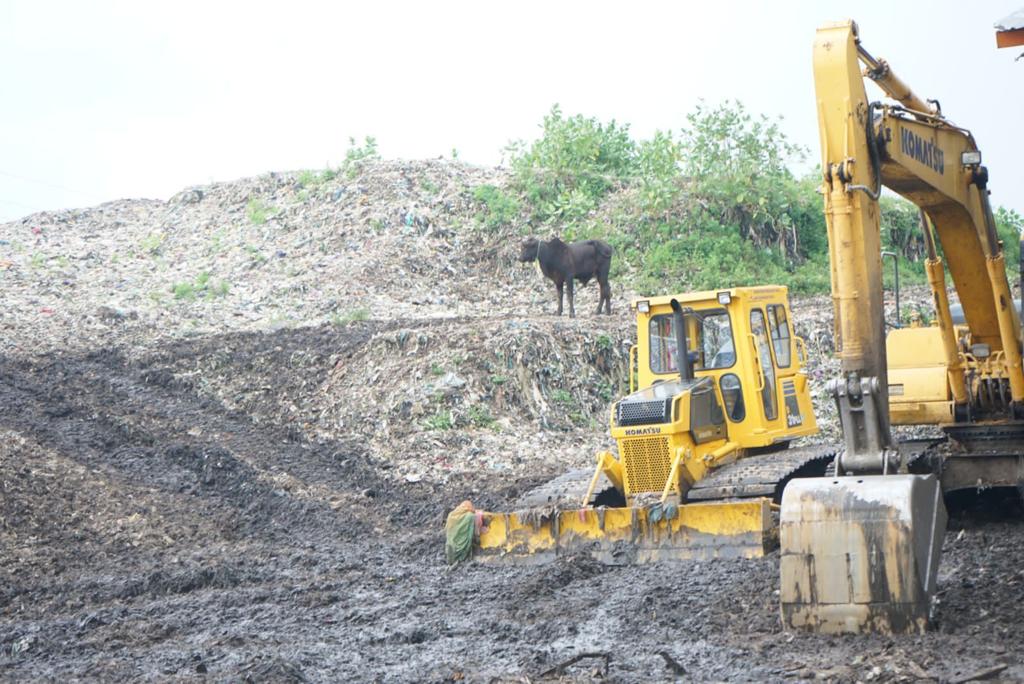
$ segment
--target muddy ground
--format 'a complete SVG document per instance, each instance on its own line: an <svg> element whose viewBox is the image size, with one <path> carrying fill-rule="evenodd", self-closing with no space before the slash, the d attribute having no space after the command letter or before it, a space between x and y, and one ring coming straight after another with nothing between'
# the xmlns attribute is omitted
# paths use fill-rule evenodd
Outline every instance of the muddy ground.
<svg viewBox="0 0 1024 684"><path fill-rule="evenodd" d="M535 681L547 678L620 681L829 679L958 681L979 673L1010 679L1024 678L1020 604L1024 596L1024 524L1014 501L953 520L945 543L935 632L919 637L827 637L784 633L777 616L777 554L761 559L611 569L577 557L540 567L444 566L442 525L444 513L462 498L495 508L553 472L512 480L499 474L455 476L445 485L386 477L390 464L373 461L359 438L314 441L297 426L251 411L227 408L173 368L181 359L227 343L217 336L166 345L145 355L113 344L86 352L9 356L0 359L0 679L279 681ZM266 376L284 384L303 382L288 361L298 351L349 356L370 338L376 323L231 335L231 349L271 364ZM596 653L557 673L543 673L583 653Z"/></svg>

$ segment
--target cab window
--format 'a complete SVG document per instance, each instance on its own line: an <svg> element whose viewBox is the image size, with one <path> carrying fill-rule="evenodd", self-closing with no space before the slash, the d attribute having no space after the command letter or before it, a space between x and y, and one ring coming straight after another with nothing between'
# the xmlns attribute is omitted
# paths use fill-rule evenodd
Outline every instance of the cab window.
<svg viewBox="0 0 1024 684"><path fill-rule="evenodd" d="M785 309L782 305L769 305L767 309L771 338L777 364L780 368L789 367L791 362L791 337Z"/></svg>
<svg viewBox="0 0 1024 684"><path fill-rule="evenodd" d="M685 313L684 320L694 370L709 370L731 367L735 362L735 350L729 317L724 308ZM649 322L650 362L651 371L657 374L679 372L676 357L676 340L674 318L672 314L660 314L652 317Z"/></svg>
<svg viewBox="0 0 1024 684"><path fill-rule="evenodd" d="M769 349L769 341L765 324L765 315L761 309L752 309L750 317L750 325L759 361L760 370L763 382L763 387L761 391L764 413L766 420L775 420L777 416L776 387L775 386L776 376L771 353Z"/></svg>

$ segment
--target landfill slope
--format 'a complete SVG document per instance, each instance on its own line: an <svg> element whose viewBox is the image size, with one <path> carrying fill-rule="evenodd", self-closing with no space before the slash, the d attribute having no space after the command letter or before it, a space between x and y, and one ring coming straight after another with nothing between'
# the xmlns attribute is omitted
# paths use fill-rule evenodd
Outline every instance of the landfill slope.
<svg viewBox="0 0 1024 684"><path fill-rule="evenodd" d="M563 469L589 466L596 451L607 447L607 407L625 386L629 345L635 337L627 305L634 294L620 277L609 317L597 317L594 284L581 290L578 319L555 318L552 287L515 258L518 232L488 233L474 229L473 186L502 180L502 171L433 161L370 164L360 175L302 187L292 173L186 190L168 202L123 201L91 209L36 215L0 227L0 271L5 293L0 346L0 678L71 680L381 681L710 680L954 681L976 675L1023 679L1020 602L1024 595L1024 527L1016 498L964 502L945 539L934 632L912 637L829 637L784 633L777 615L777 554L753 561L691 562L665 566L605 567L579 556L535 567L444 566L443 515L464 498L494 510ZM830 302L820 298L794 302L797 331L807 342L815 404L827 440L837 429L821 385L832 374Z"/></svg>

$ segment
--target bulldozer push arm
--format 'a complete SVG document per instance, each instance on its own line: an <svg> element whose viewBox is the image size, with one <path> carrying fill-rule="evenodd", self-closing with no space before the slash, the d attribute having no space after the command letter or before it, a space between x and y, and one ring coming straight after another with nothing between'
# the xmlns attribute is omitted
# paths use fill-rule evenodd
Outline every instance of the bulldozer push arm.
<svg viewBox="0 0 1024 684"><path fill-rule="evenodd" d="M988 419L1014 420L1024 406L1024 376L1021 372L1020 321L1011 296L987 191L988 176L972 134L943 117L938 101L921 99L882 59L876 59L860 43L856 24L849 21L820 27L814 45L814 72L821 147L822 189L829 242L836 350L843 374L830 383L843 429L843 450L836 460L836 477L794 481L783 494L781 517L781 593L783 622L789 627L828 631L921 631L927 625L946 519L939 482L935 475L909 475L891 435L889 422L943 425L972 422L982 410ZM884 185L920 207L927 254L926 269L939 325L930 328L895 330L886 340L882 293L879 195ZM954 329L936 239L942 250L966 318L966 330ZM864 79L872 80L893 101L869 102Z"/></svg>

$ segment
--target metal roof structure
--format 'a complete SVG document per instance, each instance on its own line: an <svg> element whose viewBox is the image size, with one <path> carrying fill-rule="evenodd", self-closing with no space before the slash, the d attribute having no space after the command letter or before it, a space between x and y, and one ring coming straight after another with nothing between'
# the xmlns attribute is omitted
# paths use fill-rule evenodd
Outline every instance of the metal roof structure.
<svg viewBox="0 0 1024 684"><path fill-rule="evenodd" d="M1012 13L995 24L996 32L996 41L999 48L1024 45L1024 8Z"/></svg>

